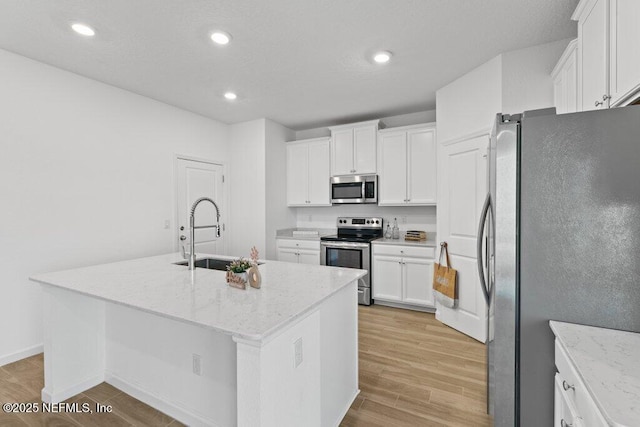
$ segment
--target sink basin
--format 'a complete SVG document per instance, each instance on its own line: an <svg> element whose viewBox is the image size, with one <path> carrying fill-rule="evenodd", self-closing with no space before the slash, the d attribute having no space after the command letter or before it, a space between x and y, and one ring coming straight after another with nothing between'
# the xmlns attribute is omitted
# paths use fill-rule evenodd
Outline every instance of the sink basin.
<svg viewBox="0 0 640 427"><path fill-rule="evenodd" d="M209 258L205 258L196 260L195 265L196 268L202 268L218 270L223 271L227 271L227 266L231 264L232 260L227 259ZM174 264L184 266L188 266L188 261L182 261ZM260 261L258 264L261 265Z"/></svg>

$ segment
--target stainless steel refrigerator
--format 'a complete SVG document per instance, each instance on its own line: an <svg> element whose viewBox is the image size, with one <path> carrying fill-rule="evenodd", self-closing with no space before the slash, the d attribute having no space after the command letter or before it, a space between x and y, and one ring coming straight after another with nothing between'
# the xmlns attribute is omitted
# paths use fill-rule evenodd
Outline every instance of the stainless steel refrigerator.
<svg viewBox="0 0 640 427"><path fill-rule="evenodd" d="M478 251L479 272L489 304L488 374L488 405L496 426L553 426L554 337L548 325L549 319L640 332L640 105L621 108L559 115L553 109L528 112L518 115L498 115L489 147L489 191L479 228Z"/></svg>

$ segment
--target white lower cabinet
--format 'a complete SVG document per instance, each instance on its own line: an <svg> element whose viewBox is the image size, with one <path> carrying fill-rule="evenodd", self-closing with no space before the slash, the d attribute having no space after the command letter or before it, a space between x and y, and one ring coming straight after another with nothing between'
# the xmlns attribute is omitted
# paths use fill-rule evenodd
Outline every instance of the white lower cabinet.
<svg viewBox="0 0 640 427"><path fill-rule="evenodd" d="M303 240L281 239L277 239L277 257L278 261L306 264L319 265L320 263L320 242L315 240Z"/></svg>
<svg viewBox="0 0 640 427"><path fill-rule="evenodd" d="M432 288L433 269L435 248L410 246L378 244L373 243L372 275L372 290L374 300L405 304L409 306L417 306L431 308L435 306Z"/></svg>
<svg viewBox="0 0 640 427"><path fill-rule="evenodd" d="M593 399L584 383L579 376L575 367L560 343L556 338L555 347L555 363L558 371L555 376L554 401L554 426L575 427L587 426L588 427L604 427L608 425Z"/></svg>

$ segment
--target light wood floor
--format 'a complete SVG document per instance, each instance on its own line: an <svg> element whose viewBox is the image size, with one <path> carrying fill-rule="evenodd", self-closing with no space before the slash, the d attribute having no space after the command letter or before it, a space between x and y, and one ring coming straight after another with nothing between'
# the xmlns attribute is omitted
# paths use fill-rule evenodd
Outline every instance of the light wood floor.
<svg viewBox="0 0 640 427"><path fill-rule="evenodd" d="M33 427L102 426L117 427L124 426L177 427L183 424L124 393L106 383L103 383L72 398L66 402L79 404L88 403L94 411L97 403L106 404L113 406L113 413L87 414L74 413L42 414L7 414L0 410L0 426L22 427L26 426ZM42 354L0 367L0 403L11 402L40 402L40 393L44 385L44 371Z"/></svg>
<svg viewBox="0 0 640 427"><path fill-rule="evenodd" d="M485 346L437 321L432 314L375 306L367 307L359 306L359 344L360 394L348 412L341 426L491 426L485 411ZM159 426L176 427L182 424L107 384L104 383L72 398L70 402L89 403L93 409L97 403L113 405L113 414L6 414L0 410L0 427L44 426L55 427L78 426ZM40 402L40 392L44 385L42 354L0 367L0 402Z"/></svg>
<svg viewBox="0 0 640 427"><path fill-rule="evenodd" d="M491 426L491 420L486 414L486 350L484 345L438 322L433 314L397 309L374 305L369 307L359 306L359 384L361 392L349 410L341 425L350 426Z"/></svg>

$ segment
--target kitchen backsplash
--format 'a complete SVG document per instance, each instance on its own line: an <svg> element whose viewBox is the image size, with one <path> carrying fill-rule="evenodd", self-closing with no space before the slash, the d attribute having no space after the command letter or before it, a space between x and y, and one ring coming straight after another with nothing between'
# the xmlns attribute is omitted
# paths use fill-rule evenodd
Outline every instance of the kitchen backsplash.
<svg viewBox="0 0 640 427"><path fill-rule="evenodd" d="M399 227L402 232L411 229L423 230L432 233L436 231L436 207L383 207L375 205L361 204L354 205L336 205L329 207L301 208L297 208L297 227L312 228L335 228L337 217L355 217L360 216L383 217L385 229L388 221L393 225L394 218L397 218Z"/></svg>

